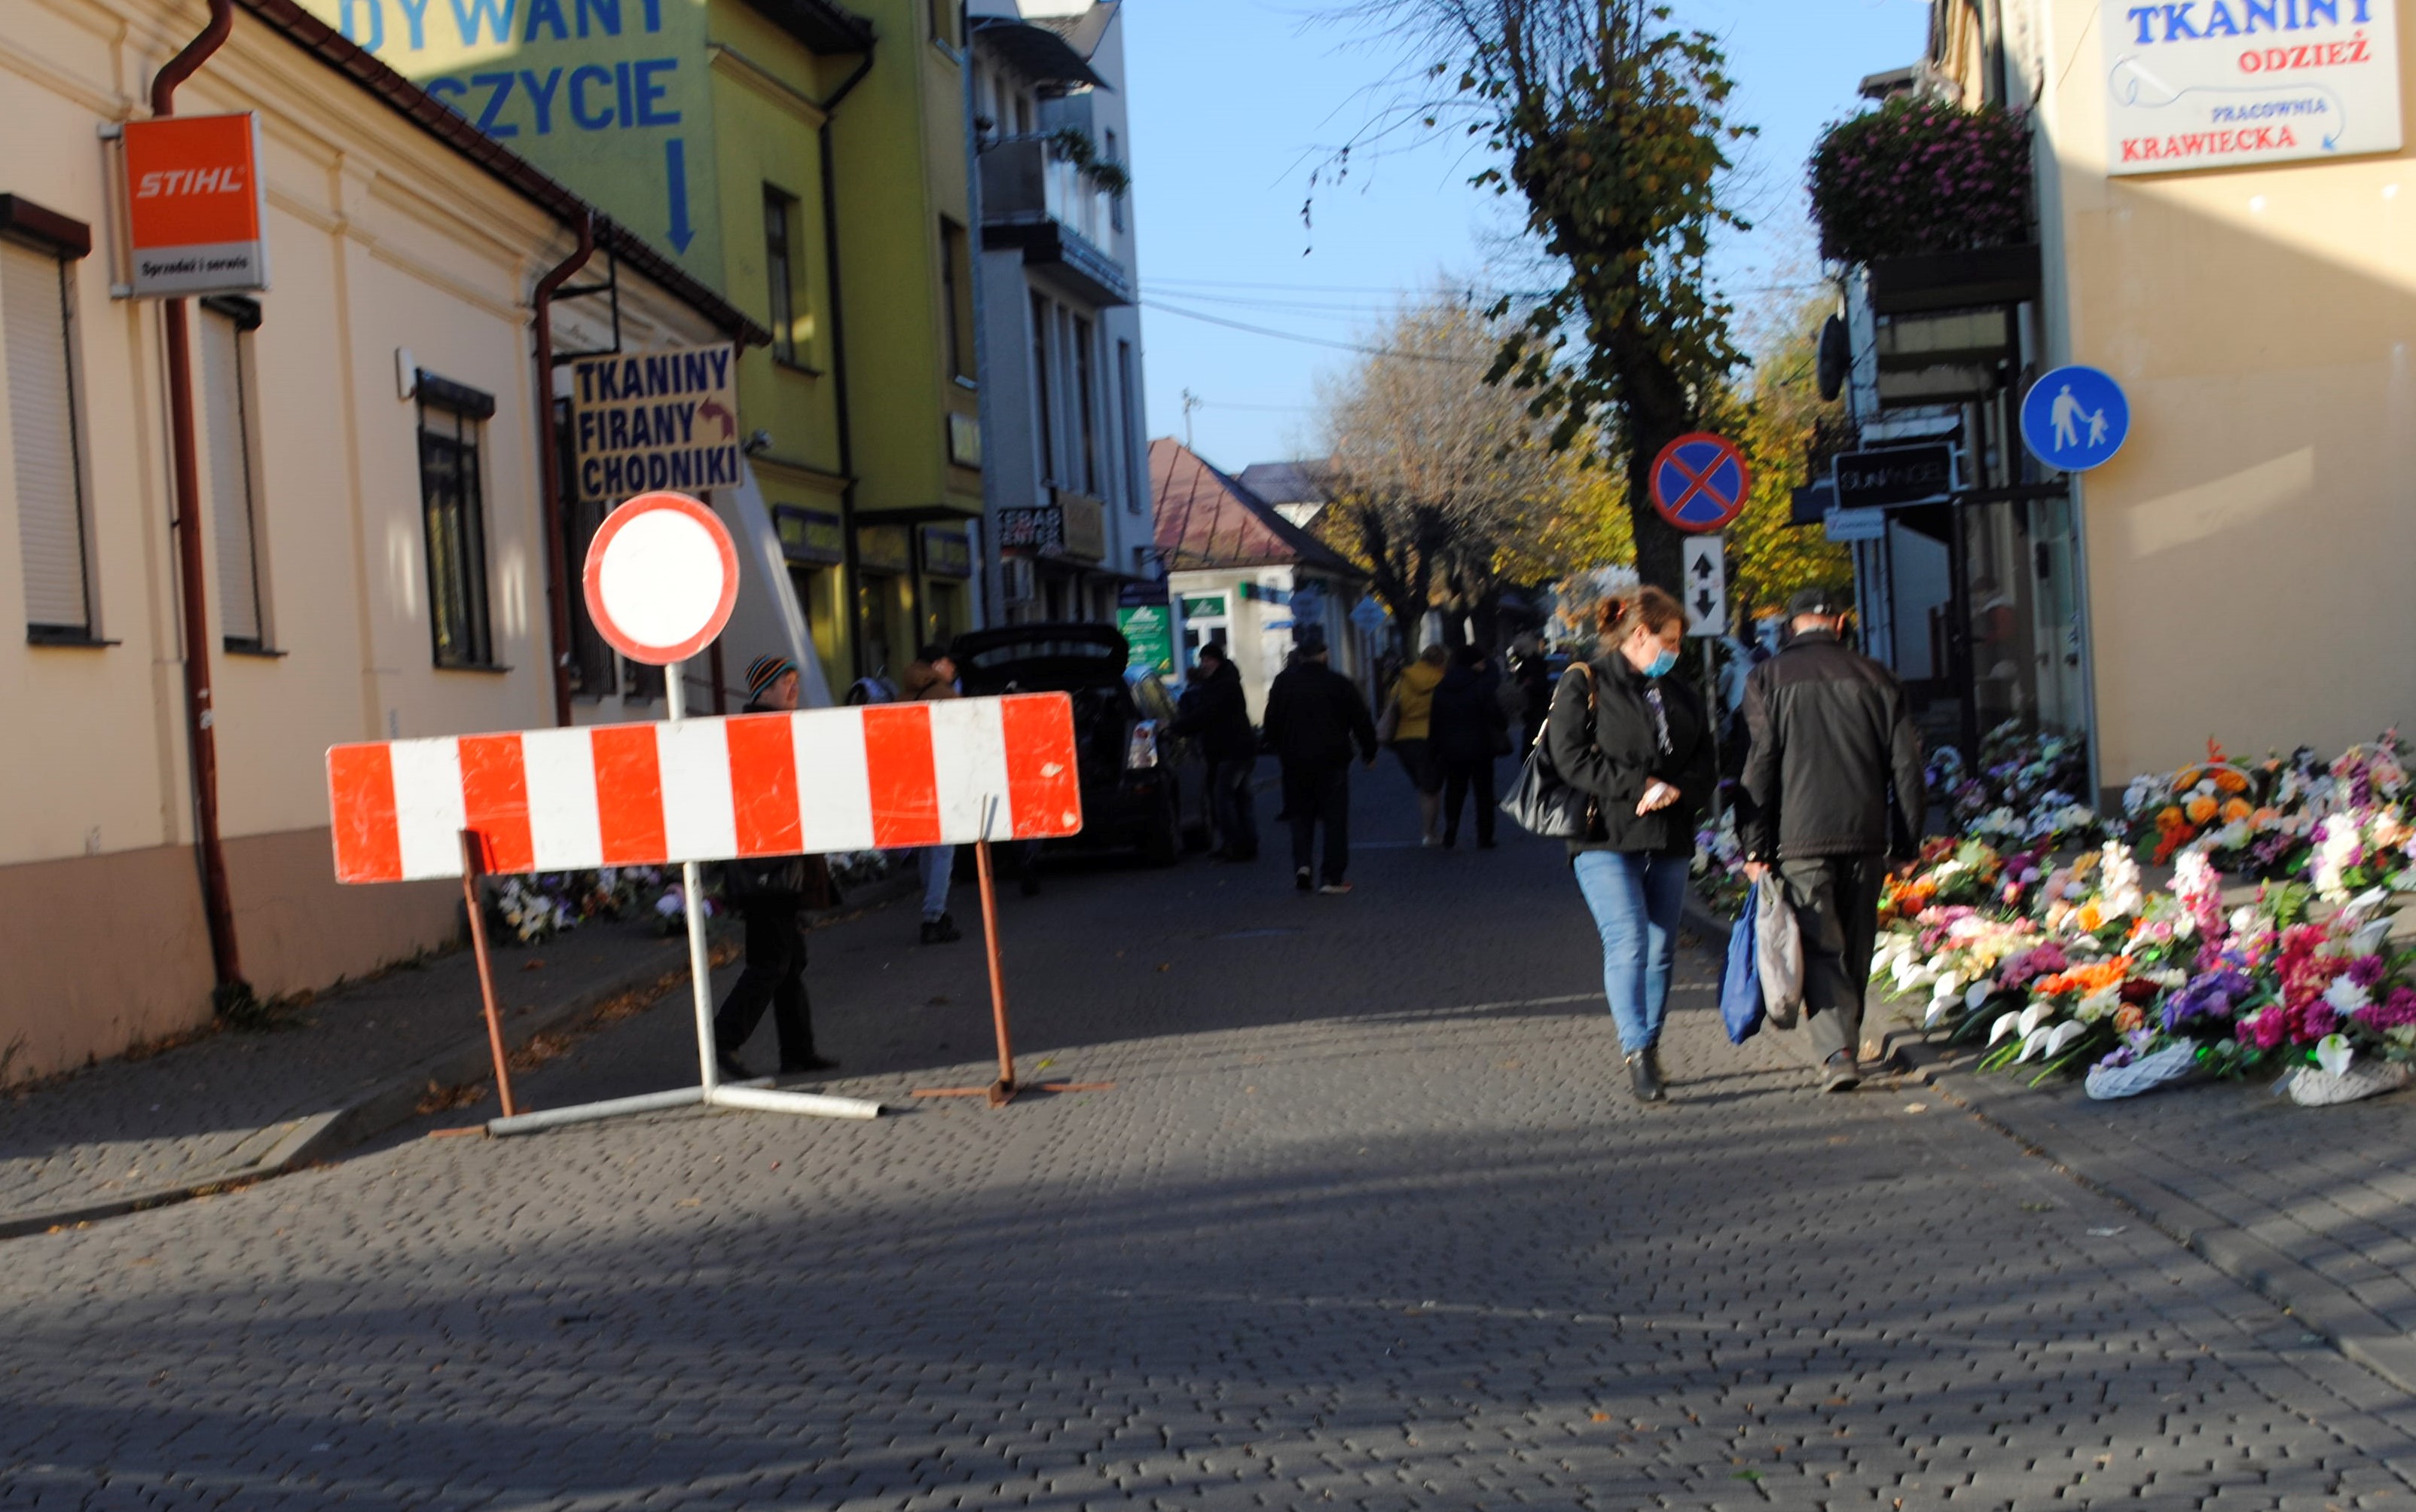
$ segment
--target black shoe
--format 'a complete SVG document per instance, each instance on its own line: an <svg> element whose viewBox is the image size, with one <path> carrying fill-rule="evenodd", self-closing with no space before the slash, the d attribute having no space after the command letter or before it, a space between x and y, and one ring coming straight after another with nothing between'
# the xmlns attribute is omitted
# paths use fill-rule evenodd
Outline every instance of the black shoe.
<svg viewBox="0 0 2416 1512"><path fill-rule="evenodd" d="M1031 898L1040 896L1041 885L1037 878L1027 873L1020 878L1019 890L1022 897Z"/></svg>
<svg viewBox="0 0 2416 1512"><path fill-rule="evenodd" d="M1447 831L1441 839L1442 848L1450 849L1457 849L1457 835Z"/></svg>
<svg viewBox="0 0 2416 1512"><path fill-rule="evenodd" d="M1643 1052L1653 1079L1655 1083L1665 1087L1670 1083L1663 1066L1656 1041Z"/></svg>
<svg viewBox="0 0 2416 1512"><path fill-rule="evenodd" d="M717 1052L716 1059L718 1073L721 1081L734 1082L754 1080L754 1073L733 1054L729 1052Z"/></svg>
<svg viewBox="0 0 2416 1512"><path fill-rule="evenodd" d="M955 925L951 915L943 915L938 920L926 920L921 926L920 944L927 945L952 943L961 939L961 933Z"/></svg>
<svg viewBox="0 0 2416 1512"><path fill-rule="evenodd" d="M1313 891L1315 886L1314 874L1310 868L1303 867L1295 870L1295 889L1305 894Z"/></svg>
<svg viewBox="0 0 2416 1512"><path fill-rule="evenodd" d="M1842 1093L1851 1091L1858 1087L1861 1081L1852 1051L1842 1050L1831 1054L1823 1063L1824 1091L1828 1093Z"/></svg>
<svg viewBox="0 0 2416 1512"><path fill-rule="evenodd" d="M809 1074L835 1069L839 1064L835 1060L816 1054L809 1054L801 1059L793 1061L783 1059L778 1070L783 1076Z"/></svg>
<svg viewBox="0 0 2416 1512"><path fill-rule="evenodd" d="M1653 1067L1649 1052L1637 1052L1625 1056L1625 1063L1630 1072L1632 1091L1639 1102L1652 1103L1665 1100L1666 1094Z"/></svg>
<svg viewBox="0 0 2416 1512"><path fill-rule="evenodd" d="M1477 850L1486 851L1499 849L1498 840L1487 839L1477 841Z"/></svg>

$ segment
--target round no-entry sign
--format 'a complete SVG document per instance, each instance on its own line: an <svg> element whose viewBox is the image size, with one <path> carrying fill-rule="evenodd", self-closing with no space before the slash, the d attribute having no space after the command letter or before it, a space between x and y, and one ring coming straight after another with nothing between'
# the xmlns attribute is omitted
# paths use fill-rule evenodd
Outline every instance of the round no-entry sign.
<svg viewBox="0 0 2416 1512"><path fill-rule="evenodd" d="M1751 472L1739 448L1726 438L1699 431L1679 437L1665 446L1654 461L1650 476L1651 499L1656 511L1674 527L1689 533L1707 534L1719 531L1735 520L1744 508L1750 491Z"/></svg>
<svg viewBox="0 0 2416 1512"><path fill-rule="evenodd" d="M689 495L667 491L640 494L619 507L602 522L589 549L583 573L585 600L593 622L606 640L626 656L649 665L668 665L687 659L710 643L728 624L739 585L736 550L728 530L707 506Z"/></svg>

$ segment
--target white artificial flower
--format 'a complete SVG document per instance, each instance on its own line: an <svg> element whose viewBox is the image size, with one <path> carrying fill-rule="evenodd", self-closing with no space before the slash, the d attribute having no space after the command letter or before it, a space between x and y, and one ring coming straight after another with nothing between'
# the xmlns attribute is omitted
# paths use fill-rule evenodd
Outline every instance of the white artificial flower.
<svg viewBox="0 0 2416 1512"><path fill-rule="evenodd" d="M2025 1036L2032 1034L2054 1011L2050 1005L2044 1003L2035 1003L2021 1010L2018 1016L2018 1031Z"/></svg>
<svg viewBox="0 0 2416 1512"><path fill-rule="evenodd" d="M2323 995L2324 1002L2345 1018L2371 1005L2372 998L2368 991L2344 974L2333 979Z"/></svg>
<svg viewBox="0 0 2416 1512"><path fill-rule="evenodd" d="M2069 1021L2056 1026L2047 1032L2045 1047L2045 1059L2053 1060L2075 1039L2086 1033L2086 1026L2078 1022Z"/></svg>
<svg viewBox="0 0 2416 1512"><path fill-rule="evenodd" d="M2075 1010L2076 1020L2085 1024L2100 1021L2113 1014L2121 1005L2120 986L2103 990L2083 999Z"/></svg>
<svg viewBox="0 0 2416 1512"><path fill-rule="evenodd" d="M2339 1076L2348 1068L2353 1057L2353 1049L2344 1036L2336 1033L2324 1036L2316 1047L2317 1057L2322 1069L2334 1076Z"/></svg>
<svg viewBox="0 0 2416 1512"><path fill-rule="evenodd" d="M1976 1010L1995 990L1994 978L1984 978L1971 984L1965 993L1965 1004L1967 1010Z"/></svg>
<svg viewBox="0 0 2416 1512"><path fill-rule="evenodd" d="M2042 1028L2031 1032L2024 1037L2020 1051L2016 1059L2016 1063L2027 1062L2045 1046L2051 1031Z"/></svg>
<svg viewBox="0 0 2416 1512"><path fill-rule="evenodd" d="M1997 1020L1991 1029L1988 1043L1992 1046L2018 1028L2018 1022L2025 1015L2020 1012L2007 1012Z"/></svg>

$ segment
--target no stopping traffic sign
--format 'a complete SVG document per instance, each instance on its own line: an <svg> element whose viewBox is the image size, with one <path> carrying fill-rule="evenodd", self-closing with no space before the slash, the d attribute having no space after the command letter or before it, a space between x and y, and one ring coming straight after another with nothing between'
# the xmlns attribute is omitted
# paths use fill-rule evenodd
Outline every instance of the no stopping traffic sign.
<svg viewBox="0 0 2416 1512"><path fill-rule="evenodd" d="M737 552L728 530L708 507L693 497L672 491L640 494L614 510L599 528L588 551L583 575L585 602L598 632L622 654L645 664L668 665L687 659L711 643L728 624L738 588Z"/></svg>
<svg viewBox="0 0 2416 1512"><path fill-rule="evenodd" d="M1669 442L1655 458L1650 476L1650 492L1655 511L1678 530L1705 535L1723 529L1742 513L1750 491L1751 472L1737 446L1718 435L1697 431Z"/></svg>

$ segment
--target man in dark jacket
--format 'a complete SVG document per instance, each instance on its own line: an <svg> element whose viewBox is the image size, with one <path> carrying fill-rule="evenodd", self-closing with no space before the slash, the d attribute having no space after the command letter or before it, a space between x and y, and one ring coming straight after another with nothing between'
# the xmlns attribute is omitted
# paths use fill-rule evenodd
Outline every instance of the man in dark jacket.
<svg viewBox="0 0 2416 1512"><path fill-rule="evenodd" d="M1365 765L1374 765L1379 749L1373 719L1356 685L1328 665L1328 647L1321 634L1312 630L1303 636L1291 662L1270 688L1263 721L1265 740L1281 764L1286 809L1291 824L1296 888L1336 895L1347 893L1349 770L1354 742ZM1321 821L1325 824L1321 885L1311 864L1316 829Z"/></svg>
<svg viewBox="0 0 2416 1512"><path fill-rule="evenodd" d="M1789 603L1793 639L1747 681L1743 709L1751 748L1744 769L1743 842L1749 876L1758 882L1774 865L1802 931L1807 1030L1828 1090L1840 1093L1858 1085L1857 1046L1866 1061L1880 1058L1876 1036L1864 1033L1865 996L1889 857L1912 854L1922 831L1925 797L1923 756L1903 688L1889 670L1845 646L1839 638L1848 607L1835 590L1801 590Z"/></svg>
<svg viewBox="0 0 2416 1512"><path fill-rule="evenodd" d="M738 910L745 925L745 964L741 975L713 1021L718 1071L726 1080L744 1081L752 1075L736 1055L756 1030L766 1008L773 1010L779 1047L779 1071L785 1075L830 1069L838 1063L816 1054L803 975L808 959L801 915L808 885L807 857L796 855L757 857L729 862L722 867L724 900ZM797 705L798 671L793 661L768 655L752 661L746 673L749 698L742 713L792 712Z"/></svg>
<svg viewBox="0 0 2416 1512"><path fill-rule="evenodd" d="M1455 848L1463 807L1472 792L1475 801L1475 826L1478 849L1496 848L1494 758L1506 752L1508 734L1500 678L1484 648L1472 644L1459 647L1434 695L1429 725L1430 752L1443 778L1442 846Z"/></svg>
<svg viewBox="0 0 2416 1512"><path fill-rule="evenodd" d="M1257 752L1257 738L1250 724L1242 677L1228 657L1223 643L1212 640L1200 649L1192 687L1185 691L1170 733L1198 738L1207 768L1207 791L1221 859L1235 862L1254 861L1260 849L1251 784Z"/></svg>

